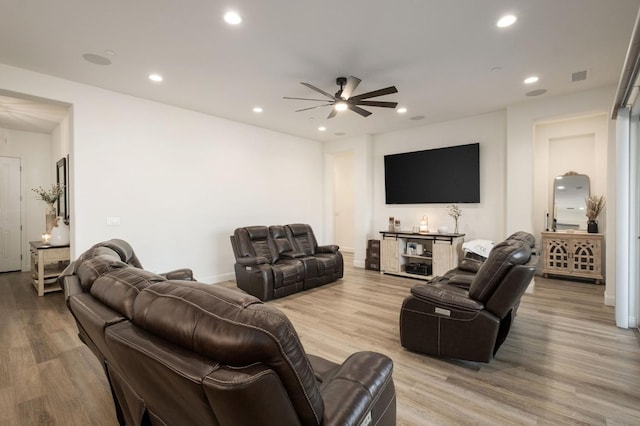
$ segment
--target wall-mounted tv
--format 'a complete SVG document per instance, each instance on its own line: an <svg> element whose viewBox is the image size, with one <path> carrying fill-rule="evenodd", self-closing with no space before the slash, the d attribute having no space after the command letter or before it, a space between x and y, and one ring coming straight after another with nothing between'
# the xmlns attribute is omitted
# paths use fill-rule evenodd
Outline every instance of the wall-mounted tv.
<svg viewBox="0 0 640 426"><path fill-rule="evenodd" d="M384 156L386 204L460 203L480 203L480 176L479 143L464 145L389 155Z"/></svg>

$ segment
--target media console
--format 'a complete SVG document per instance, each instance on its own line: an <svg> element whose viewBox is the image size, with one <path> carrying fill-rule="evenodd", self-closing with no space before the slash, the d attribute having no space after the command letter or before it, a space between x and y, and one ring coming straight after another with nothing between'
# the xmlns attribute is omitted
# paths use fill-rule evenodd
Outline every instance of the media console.
<svg viewBox="0 0 640 426"><path fill-rule="evenodd" d="M462 255L462 246L465 234L415 233L408 231L379 231L382 235L380 271L383 273L421 279L430 279L434 277L443 275L448 271L456 267Z"/></svg>

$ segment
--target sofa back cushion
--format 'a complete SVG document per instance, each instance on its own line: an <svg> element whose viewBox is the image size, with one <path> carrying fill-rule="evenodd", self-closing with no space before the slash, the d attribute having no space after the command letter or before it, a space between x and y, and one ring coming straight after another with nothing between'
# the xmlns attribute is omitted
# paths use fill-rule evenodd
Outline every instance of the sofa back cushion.
<svg viewBox="0 0 640 426"><path fill-rule="evenodd" d="M234 235L240 257L263 257L267 259L268 263L273 263L278 260L278 253L274 242L269 233L269 229L265 226L250 226L248 227L239 228L234 231Z"/></svg>
<svg viewBox="0 0 640 426"><path fill-rule="evenodd" d="M255 364L263 364L276 372L303 424L320 424L323 417L324 405L311 367L294 328L284 314L273 307L264 304L254 297L231 289L199 283L182 282L178 285L170 280L152 285L142 290L134 302L134 324L177 345L210 359L234 367L244 367Z"/></svg>
<svg viewBox="0 0 640 426"><path fill-rule="evenodd" d="M93 257L89 256L84 256L78 259L75 263L76 274L78 278L83 291L89 292L95 281L102 275L114 270L129 267L126 263L122 262L119 257L111 254L97 254L105 251L99 249L92 249L91 253Z"/></svg>
<svg viewBox="0 0 640 426"><path fill-rule="evenodd" d="M130 320L134 317L133 305L135 299L142 290L154 283L167 280L163 277L148 271L129 266L112 270L103 274L96 279L90 290L91 295L102 303Z"/></svg>
<svg viewBox="0 0 640 426"><path fill-rule="evenodd" d="M112 239L98 244L104 247L107 247L118 253L122 261L128 264L137 268L143 268L134 251L131 245L127 242L121 239Z"/></svg>
<svg viewBox="0 0 640 426"><path fill-rule="evenodd" d="M529 245L530 248L533 248L535 244L535 237L531 234L527 232L523 231L517 231L508 237L507 240L510 240L521 241Z"/></svg>
<svg viewBox="0 0 640 426"><path fill-rule="evenodd" d="M312 228L307 224L288 224L285 228L291 241L296 245L295 250L309 256L312 256L316 254L317 243Z"/></svg>
<svg viewBox="0 0 640 426"><path fill-rule="evenodd" d="M469 288L469 297L485 304L489 299L500 284L513 265L521 265L527 263L531 256L531 249L528 243L514 240L508 240L500 243L495 246L490 253L488 258L482 265L475 276Z"/></svg>
<svg viewBox="0 0 640 426"><path fill-rule="evenodd" d="M279 255L280 254L293 251L293 247L285 231L285 227L280 225L270 226L269 231L275 243Z"/></svg>

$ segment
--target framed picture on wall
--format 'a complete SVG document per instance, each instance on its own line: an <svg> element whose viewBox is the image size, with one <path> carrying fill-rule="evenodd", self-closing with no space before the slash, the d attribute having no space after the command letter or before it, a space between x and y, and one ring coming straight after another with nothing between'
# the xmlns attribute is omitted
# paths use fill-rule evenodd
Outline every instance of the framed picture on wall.
<svg viewBox="0 0 640 426"><path fill-rule="evenodd" d="M68 202L67 200L68 196L67 173L67 162L65 156L56 163L57 171L57 184L63 189L62 193L57 202L58 216L62 216L66 223L68 219Z"/></svg>

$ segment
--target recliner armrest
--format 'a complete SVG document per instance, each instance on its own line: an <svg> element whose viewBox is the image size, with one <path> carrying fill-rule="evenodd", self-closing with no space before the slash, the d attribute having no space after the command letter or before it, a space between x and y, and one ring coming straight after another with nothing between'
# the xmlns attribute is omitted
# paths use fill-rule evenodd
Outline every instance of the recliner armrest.
<svg viewBox="0 0 640 426"><path fill-rule="evenodd" d="M418 299L431 303L445 309L453 309L471 311L479 311L484 309L484 304L468 297L468 291L451 285L436 283L434 284L422 284L414 286L411 290L412 295Z"/></svg>
<svg viewBox="0 0 640 426"><path fill-rule="evenodd" d="M473 275L454 275L447 280L447 284L466 290L468 290L475 276Z"/></svg>
<svg viewBox="0 0 640 426"><path fill-rule="evenodd" d="M301 258L306 256L305 253L299 252L284 252L279 254L280 257L288 259L296 259Z"/></svg>
<svg viewBox="0 0 640 426"><path fill-rule="evenodd" d="M240 257L236 259L236 263L247 266L248 265L266 264L269 263L267 258L260 256L248 256L244 257Z"/></svg>
<svg viewBox="0 0 640 426"><path fill-rule="evenodd" d="M317 357L308 359L320 379L319 386L325 406L323 424L329 426L345 425L382 424L388 424L396 419L396 398L395 389L392 377L393 363L391 359L384 355L373 352L357 352L348 357L341 365L331 368L330 363L323 362Z"/></svg>
<svg viewBox="0 0 640 426"><path fill-rule="evenodd" d="M179 269L160 274L158 274L170 280L179 280L194 281L193 273L191 269L184 268Z"/></svg>
<svg viewBox="0 0 640 426"><path fill-rule="evenodd" d="M316 252L321 253L334 253L338 252L339 248L339 246L337 245L328 245L324 246L318 246L316 250Z"/></svg>

